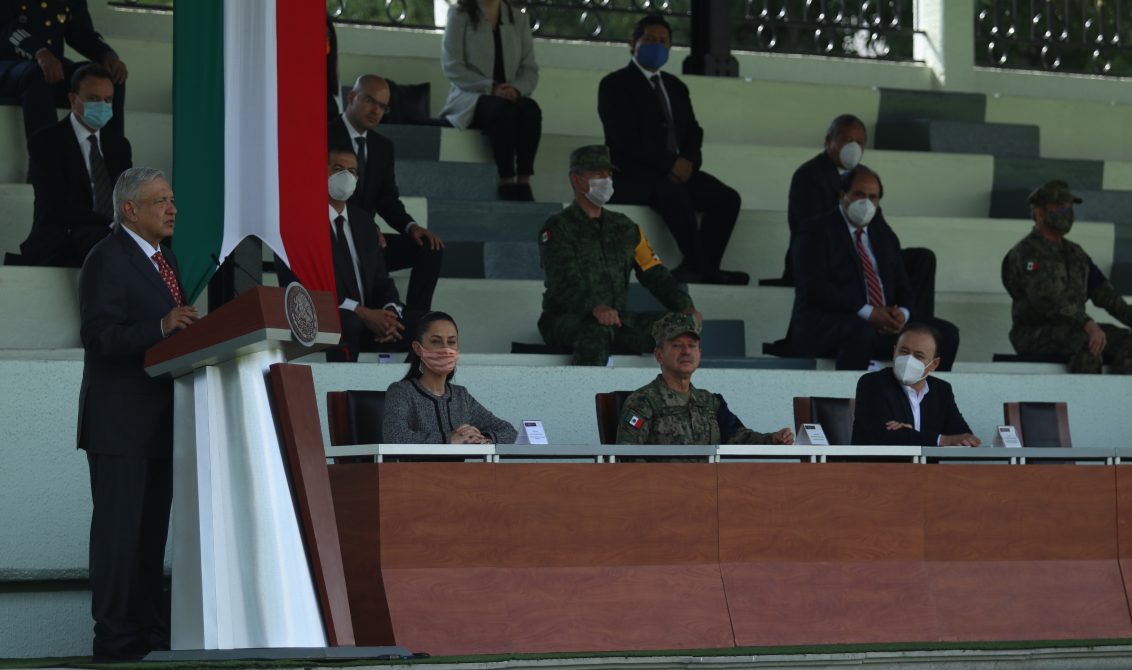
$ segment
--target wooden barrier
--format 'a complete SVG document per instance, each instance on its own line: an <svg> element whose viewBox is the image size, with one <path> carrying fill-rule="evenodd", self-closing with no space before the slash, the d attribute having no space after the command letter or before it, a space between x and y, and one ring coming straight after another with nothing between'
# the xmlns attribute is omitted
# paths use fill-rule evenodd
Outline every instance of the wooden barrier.
<svg viewBox="0 0 1132 670"><path fill-rule="evenodd" d="M391 463L332 465L330 474L357 644L397 644L434 654L630 650L862 642L1101 638L1132 637L1132 621L1119 562L1119 547L1132 542L1132 480L1113 467L874 464L517 464Z"/></svg>

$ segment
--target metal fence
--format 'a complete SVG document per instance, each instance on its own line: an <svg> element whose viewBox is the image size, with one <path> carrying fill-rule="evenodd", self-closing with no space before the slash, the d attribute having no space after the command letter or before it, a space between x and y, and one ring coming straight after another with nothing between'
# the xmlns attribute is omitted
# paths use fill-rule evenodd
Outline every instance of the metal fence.
<svg viewBox="0 0 1132 670"><path fill-rule="evenodd" d="M976 64L991 67L1054 71L1116 76L1132 76L1132 34L1128 33L1132 25L1132 3L1119 0L981 0L975 5Z"/></svg>

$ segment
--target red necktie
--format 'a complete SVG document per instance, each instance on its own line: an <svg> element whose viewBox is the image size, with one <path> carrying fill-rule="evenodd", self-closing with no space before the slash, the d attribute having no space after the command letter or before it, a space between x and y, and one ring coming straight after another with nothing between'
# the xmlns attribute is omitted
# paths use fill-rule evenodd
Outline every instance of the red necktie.
<svg viewBox="0 0 1132 670"><path fill-rule="evenodd" d="M156 262L162 279L174 300L176 306L180 307L184 305L177 279L171 267L160 252L155 252L151 258Z"/></svg>
<svg viewBox="0 0 1132 670"><path fill-rule="evenodd" d="M864 245L863 235L864 229L859 227L855 232L856 242L856 246L860 259L866 282L868 298L869 304L875 307L883 307L885 304L883 291L875 268Z"/></svg>

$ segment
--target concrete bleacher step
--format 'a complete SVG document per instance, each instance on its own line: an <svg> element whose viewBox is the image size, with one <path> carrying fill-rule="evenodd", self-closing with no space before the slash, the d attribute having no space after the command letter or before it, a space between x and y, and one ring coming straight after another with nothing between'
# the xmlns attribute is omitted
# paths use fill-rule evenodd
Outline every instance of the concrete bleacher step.
<svg viewBox="0 0 1132 670"><path fill-rule="evenodd" d="M20 244L27 236L31 228L33 218L34 198L32 187L26 184L0 184L0 258L5 253L18 253Z"/></svg>
<svg viewBox="0 0 1132 670"><path fill-rule="evenodd" d="M535 242L540 229L549 217L561 211L563 206L559 203L464 200L430 198L428 202L428 227L446 241Z"/></svg>
<svg viewBox="0 0 1132 670"><path fill-rule="evenodd" d="M407 160L440 161L441 127L437 126L396 124L381 124L377 131L392 141L395 147L395 156L397 161Z"/></svg>
<svg viewBox="0 0 1132 670"><path fill-rule="evenodd" d="M972 122L932 119L914 119L905 121L878 121L875 132L877 149L905 150L950 153L985 154L997 156L1037 158L1040 154L1040 135L1038 125Z"/></svg>
<svg viewBox="0 0 1132 670"><path fill-rule="evenodd" d="M1034 189L1050 180L1059 179L1066 181L1074 191L1101 190L1104 186L1105 165L1102 161L1066 159L1003 157L994 159L994 175L989 214L992 218L1030 218L1028 196Z"/></svg>
<svg viewBox="0 0 1132 670"><path fill-rule="evenodd" d="M877 116L878 128L881 122L933 119L970 123L981 123L986 121L987 100L985 95L980 93L963 93L886 88L881 88Z"/></svg>
<svg viewBox="0 0 1132 670"><path fill-rule="evenodd" d="M399 160L396 169L396 176L400 192L405 195L431 198L488 201L496 201L497 176L495 165L486 164L462 163L412 160Z"/></svg>

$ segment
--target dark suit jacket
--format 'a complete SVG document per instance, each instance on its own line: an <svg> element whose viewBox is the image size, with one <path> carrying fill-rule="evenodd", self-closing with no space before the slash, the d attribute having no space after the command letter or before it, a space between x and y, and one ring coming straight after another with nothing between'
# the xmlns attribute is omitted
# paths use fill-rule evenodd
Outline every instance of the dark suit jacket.
<svg viewBox="0 0 1132 670"><path fill-rule="evenodd" d="M665 117L653 87L634 63L630 62L628 66L605 76L600 83L598 95L598 110L603 125L605 141L610 150L612 162L626 174L636 173L663 176L669 173L678 155L668 152ZM669 98L680 156L692 162L696 170L700 168L702 161L703 130L696 121L688 89L676 76L661 72L662 81Z"/></svg>
<svg viewBox="0 0 1132 670"><path fill-rule="evenodd" d="M174 299L151 261L123 228L119 227L93 248L83 265L79 278L80 334L84 349L84 367L79 399L78 446L92 453L152 458L171 458L173 437L173 382L167 378L154 379L145 373L143 366L145 350L163 340L160 321L175 305ZM162 253L179 277L177 262L170 249L162 245Z"/></svg>
<svg viewBox="0 0 1132 670"><path fill-rule="evenodd" d="M857 313L867 302L864 274L853 236L849 233L845 219L838 206L821 217L804 223L795 236L791 251L796 289L790 329L792 341L799 352L825 350L831 345L824 339L847 319L859 320ZM903 263L899 239L878 212L868 227L870 242L884 289L886 304L906 307L914 315L913 295Z"/></svg>
<svg viewBox="0 0 1132 670"><path fill-rule="evenodd" d="M379 309L391 303L403 308L396 285L388 273L383 254L379 246L377 231L372 215L351 203L347 203L347 215L350 231L358 258L365 307ZM353 310L339 309L343 330L341 344L352 352L351 361L362 349L362 337L371 337ZM341 257L332 241L332 249L338 305L347 298L347 289L351 267L350 259ZM276 261L280 287L299 279L277 256ZM327 234L333 236L329 228L329 219L319 225L327 225Z"/></svg>
<svg viewBox="0 0 1132 670"><path fill-rule="evenodd" d="M35 192L33 224L29 236L21 245L21 253L33 260L45 259L58 251L67 241L67 230L76 227L91 227L106 228L112 219L93 211L93 194L88 171L68 114L63 120L36 133L29 141L29 177ZM132 166L132 151L128 140L100 132L100 149L103 155L112 188L121 173Z"/></svg>
<svg viewBox="0 0 1132 670"><path fill-rule="evenodd" d="M862 375L857 384L855 415L851 442L855 445L881 445L936 446L939 435L950 435L972 432L956 406L951 384L930 375L927 380L929 389L920 404L921 430L905 429L890 431L884 427L889 420L913 425L911 405L901 383L896 378L891 367Z"/></svg>
<svg viewBox="0 0 1132 670"><path fill-rule="evenodd" d="M367 211L372 216L379 216L400 233L404 233L407 226L412 220L400 199L394 171L395 160L393 143L387 138L373 131L366 131L366 159L364 169L364 180L359 182L354 194L350 200L351 204ZM331 146L351 146L356 152L356 145L352 142L344 121L339 114L329 124L329 141Z"/></svg>
<svg viewBox="0 0 1132 670"><path fill-rule="evenodd" d="M788 200L788 220L791 233L795 234L802 223L827 213L838 204L838 195L840 188L840 174L836 165L824 151L813 158L805 162L794 172L791 182Z"/></svg>
<svg viewBox="0 0 1132 670"><path fill-rule="evenodd" d="M31 60L40 48L46 48L61 60L64 56L64 42L90 61L99 62L112 50L94 29L86 0L59 0L18 2L12 1L0 3L0 60ZM63 16L65 20L59 21L58 16Z"/></svg>

